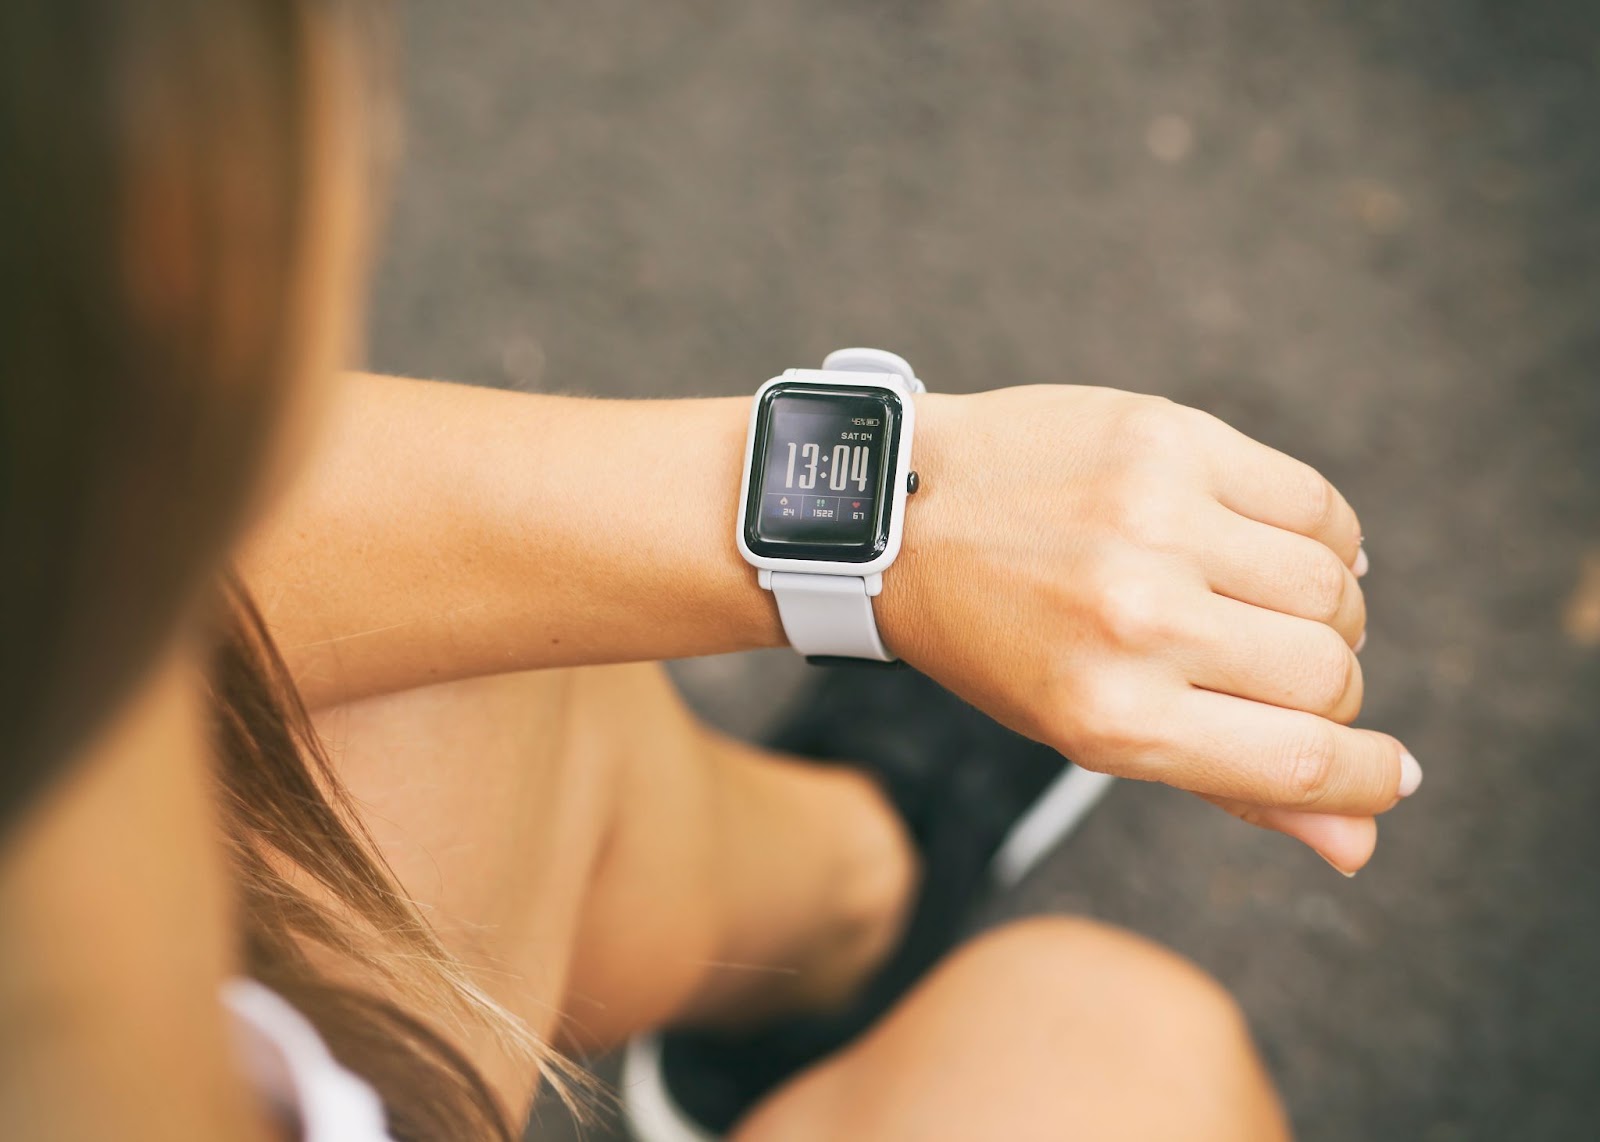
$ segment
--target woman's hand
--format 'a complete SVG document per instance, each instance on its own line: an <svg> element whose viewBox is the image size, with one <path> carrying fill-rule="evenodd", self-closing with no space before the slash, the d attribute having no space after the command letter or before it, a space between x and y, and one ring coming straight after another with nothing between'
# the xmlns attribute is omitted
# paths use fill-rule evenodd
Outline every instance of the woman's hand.
<svg viewBox="0 0 1600 1142"><path fill-rule="evenodd" d="M1358 520L1340 494L1312 468L1241 435L1212 416L1159 399L1097 388L1040 386L966 396L919 397L916 463L922 488L908 505L904 553L888 574L877 610L886 640L898 654L1002 721L1063 751L1086 768L1190 789L1248 821L1298 837L1347 874L1367 863L1376 842L1374 817L1414 790L1422 777L1417 764L1392 736L1348 727L1362 705L1362 673L1354 651L1364 638L1365 608L1356 576L1366 570Z"/></svg>

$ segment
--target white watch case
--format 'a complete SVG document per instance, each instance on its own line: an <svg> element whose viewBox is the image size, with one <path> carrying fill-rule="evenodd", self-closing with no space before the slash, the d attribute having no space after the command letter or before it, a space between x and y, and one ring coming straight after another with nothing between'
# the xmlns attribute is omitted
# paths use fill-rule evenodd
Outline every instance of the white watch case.
<svg viewBox="0 0 1600 1142"><path fill-rule="evenodd" d="M752 399L740 491L736 539L741 556L759 570L760 586L771 590L771 573L780 572L858 577L865 580L868 597L882 593L881 573L894 563L901 548L915 425L915 405L910 396L925 389L905 361L882 350L848 349L829 354L822 370L790 369L764 383ZM887 489L889 517L885 550L869 561L859 562L765 556L752 551L745 538L759 412L764 395L776 384L807 380L828 387L886 390L901 397L901 423L893 477Z"/></svg>

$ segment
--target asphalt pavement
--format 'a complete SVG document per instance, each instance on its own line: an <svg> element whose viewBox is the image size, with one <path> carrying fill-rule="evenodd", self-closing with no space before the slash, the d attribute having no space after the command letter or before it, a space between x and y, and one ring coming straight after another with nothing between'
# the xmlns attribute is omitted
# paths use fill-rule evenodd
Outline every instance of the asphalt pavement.
<svg viewBox="0 0 1600 1142"><path fill-rule="evenodd" d="M859 342L904 353L935 388L963 392L1026 382L1094 383L1161 394L1203 408L1323 469L1361 511L1372 561L1364 723L1398 733L1426 768L1421 793L1385 819L1377 860L1349 883L1309 853L1167 789L1122 783L1078 836L988 918L1059 909L1125 924L1193 956L1240 996L1306 1141L1448 1142L1600 1138L1600 385L1600 5L1550 0L1290 0L859 0L550 0L405 3L407 137L371 328L376 367L489 385L627 396L746 393L777 370ZM690 698L722 723L751 734L802 675L786 656L701 661L677 669ZM531 1138L570 1137L554 1107Z"/></svg>

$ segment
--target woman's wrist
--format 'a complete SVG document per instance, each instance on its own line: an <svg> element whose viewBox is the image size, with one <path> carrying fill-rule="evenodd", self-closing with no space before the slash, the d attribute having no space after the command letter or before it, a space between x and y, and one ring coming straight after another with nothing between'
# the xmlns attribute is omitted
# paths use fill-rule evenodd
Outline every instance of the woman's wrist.
<svg viewBox="0 0 1600 1142"><path fill-rule="evenodd" d="M911 466L919 476L918 492L906 500L902 547L894 564L884 574L883 593L875 600L874 611L881 637L894 654L917 663L929 616L930 585L938 582L942 551L957 538L950 533L950 505L956 497L954 481L959 479L959 466L951 461L966 396L925 393L916 396L916 426Z"/></svg>
<svg viewBox="0 0 1600 1142"><path fill-rule="evenodd" d="M735 534L749 405L747 398L645 402L583 401L545 405L546 425L564 425L578 440L603 444L613 458L610 475L589 482L577 504L555 512L542 496L519 496L510 508L520 520L505 532L542 534L549 542L529 547L527 574L550 573L551 546L585 556L595 564L571 570L594 577L597 588L547 616L571 630L572 637L613 646L600 661L677 657L783 645L784 637L774 601L736 550ZM568 445L536 460L537 479L548 485L551 462ZM610 520L609 537L595 536L595 517Z"/></svg>
<svg viewBox="0 0 1600 1142"><path fill-rule="evenodd" d="M882 640L898 656L915 658L916 634L927 626L918 617L928 596L922 585L934 577L930 567L937 563L948 521L944 506L952 498L946 477L958 469L946 459L954 436L953 427L969 397L925 393L916 395L916 426L911 466L919 474L919 491L906 499L902 551L883 577L883 592L874 601L873 612ZM723 525L727 538L726 552L736 563L749 592L734 592L737 604L729 615L739 623L737 638L750 647L789 645L772 593L758 588L756 571L739 557L734 542L738 504L730 493L728 515ZM716 434L723 450L735 435L738 456L743 460L749 407L743 401L697 403L722 407L730 402L738 406L738 424ZM753 608L750 595L759 596Z"/></svg>

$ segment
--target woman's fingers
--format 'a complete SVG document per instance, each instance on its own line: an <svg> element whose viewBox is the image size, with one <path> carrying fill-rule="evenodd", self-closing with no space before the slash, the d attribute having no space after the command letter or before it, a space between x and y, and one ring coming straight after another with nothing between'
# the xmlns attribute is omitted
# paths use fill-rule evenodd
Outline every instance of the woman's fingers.
<svg viewBox="0 0 1600 1142"><path fill-rule="evenodd" d="M1370 860L1375 850L1377 838L1377 822L1372 816L1346 816L1264 807L1207 795L1205 799L1245 822L1292 837L1305 844L1341 873L1351 877Z"/></svg>
<svg viewBox="0 0 1600 1142"><path fill-rule="evenodd" d="M1133 728L1126 740L1140 743L1128 765L1115 766L1115 772L1174 785L1199 793L1265 806L1367 816L1385 811L1417 789L1422 777L1420 768L1396 739L1378 732L1347 727L1312 714L1193 687L1160 708L1146 711L1143 725Z"/></svg>
<svg viewBox="0 0 1600 1142"><path fill-rule="evenodd" d="M1343 724L1351 723L1360 711L1363 695L1363 674L1355 654L1340 633L1328 625L1255 606L1216 594L1208 594L1191 609L1192 641L1178 650L1187 680L1195 686L1259 702L1315 714Z"/></svg>
<svg viewBox="0 0 1600 1142"><path fill-rule="evenodd" d="M1340 492L1313 467L1248 437L1213 417L1205 417L1217 446L1210 452L1213 492L1223 505L1253 520L1315 539L1331 549L1346 566L1354 567L1361 547L1361 530L1358 517Z"/></svg>
<svg viewBox="0 0 1600 1142"><path fill-rule="evenodd" d="M1366 602L1354 572L1333 550L1317 540L1251 519L1215 504L1202 523L1211 542L1198 550L1203 572L1213 590L1236 601L1332 626L1351 647L1359 642L1366 628Z"/></svg>

